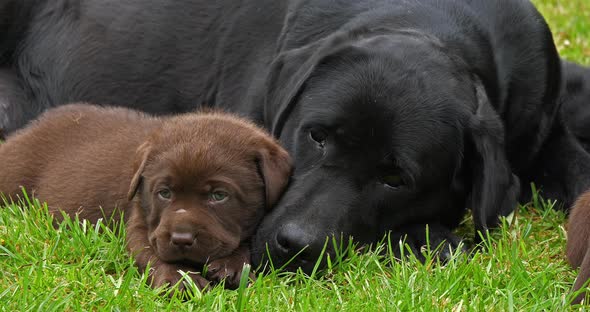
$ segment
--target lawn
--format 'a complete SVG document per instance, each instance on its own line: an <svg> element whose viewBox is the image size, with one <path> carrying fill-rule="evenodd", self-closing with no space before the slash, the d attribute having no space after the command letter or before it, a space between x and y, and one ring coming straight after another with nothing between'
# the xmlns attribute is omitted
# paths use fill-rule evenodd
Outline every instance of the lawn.
<svg viewBox="0 0 590 312"><path fill-rule="evenodd" d="M169 298L146 286L145 277L138 273L124 247L124 229L118 228L114 231L104 226L66 220L56 230L43 205L31 200L23 205L4 204L0 212L0 310L11 311L76 311L80 310L205 311L225 310L234 311L287 311L291 310L332 311L563 311L568 309L572 296L568 293L577 273L568 267L564 257L566 236L564 214L551 208L553 202L534 197L520 209L510 225L506 222L486 240L484 248L470 253L457 253L447 264L439 264L429 256L424 264L413 259L397 261L386 251L400 247L395 243L386 242L368 251L356 254L352 248L343 252L349 255L347 259L310 277L301 273L273 272L235 291L224 290L219 287L205 293L196 292L187 299ZM567 59L590 65L590 0L536 0L535 2L552 27L560 51Z"/></svg>

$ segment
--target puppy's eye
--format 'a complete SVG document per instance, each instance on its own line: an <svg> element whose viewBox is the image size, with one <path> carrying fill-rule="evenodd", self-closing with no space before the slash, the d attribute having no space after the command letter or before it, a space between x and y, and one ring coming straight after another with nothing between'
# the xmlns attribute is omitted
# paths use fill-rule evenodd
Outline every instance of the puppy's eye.
<svg viewBox="0 0 590 312"><path fill-rule="evenodd" d="M211 192L209 195L209 200L212 202L218 203L223 202L227 200L229 196L229 194L223 191L216 190L216 191Z"/></svg>
<svg viewBox="0 0 590 312"><path fill-rule="evenodd" d="M398 188L405 185L405 182L403 178L400 174L390 174L392 175L388 175L381 178L381 182L385 185L391 188Z"/></svg>
<svg viewBox="0 0 590 312"><path fill-rule="evenodd" d="M158 196L161 198L159 199L168 200L172 197L172 192L168 189L163 189L159 191L158 192Z"/></svg>
<svg viewBox="0 0 590 312"><path fill-rule="evenodd" d="M324 147L326 140L328 135L327 135L326 131L319 129L311 129L309 133L309 137L314 141L321 147Z"/></svg>

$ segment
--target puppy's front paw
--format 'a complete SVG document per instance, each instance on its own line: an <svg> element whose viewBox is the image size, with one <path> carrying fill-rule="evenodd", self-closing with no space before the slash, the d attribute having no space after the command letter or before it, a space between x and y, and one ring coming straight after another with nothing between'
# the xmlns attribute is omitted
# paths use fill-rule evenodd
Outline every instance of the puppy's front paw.
<svg viewBox="0 0 590 312"><path fill-rule="evenodd" d="M209 285L209 281L203 277L197 272L194 269L187 266L161 262L154 265L150 270L149 277L153 288L164 286L170 287L175 285L183 278L179 271L182 271L186 273L200 290L206 289ZM179 283L177 290L184 293L187 289L185 283Z"/></svg>
<svg viewBox="0 0 590 312"><path fill-rule="evenodd" d="M212 281L219 282L225 279L225 287L229 289L234 289L238 288L242 274L243 267L251 262L241 254L233 254L228 257L217 259L209 263L207 271L207 278ZM255 279L255 275L250 272L249 278L253 280Z"/></svg>

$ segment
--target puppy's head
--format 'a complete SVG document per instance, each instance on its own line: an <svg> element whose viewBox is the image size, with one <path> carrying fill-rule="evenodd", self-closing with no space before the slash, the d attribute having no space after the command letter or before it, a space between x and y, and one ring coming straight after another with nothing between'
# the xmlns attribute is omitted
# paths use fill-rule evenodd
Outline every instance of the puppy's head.
<svg viewBox="0 0 590 312"><path fill-rule="evenodd" d="M171 118L164 121L164 126L155 132L150 139L138 148L135 163L135 174L130 185L129 198L137 197L144 214L150 243L161 260L168 262L182 262L203 264L209 260L229 255L243 241L250 237L263 215L279 198L288 181L291 168L289 156L272 138L249 122L223 114L195 114Z"/></svg>

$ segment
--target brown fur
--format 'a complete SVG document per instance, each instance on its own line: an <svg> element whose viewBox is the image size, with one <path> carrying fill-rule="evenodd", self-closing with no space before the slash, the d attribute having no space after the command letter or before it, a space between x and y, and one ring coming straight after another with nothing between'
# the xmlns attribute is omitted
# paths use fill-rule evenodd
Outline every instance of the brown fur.
<svg viewBox="0 0 590 312"><path fill-rule="evenodd" d="M250 122L222 113L187 114L174 117L158 118L123 108L103 108L82 104L72 104L48 111L28 127L8 138L5 144L0 145L0 192L14 198L20 194L20 185L41 200L47 202L52 212L63 210L94 222L105 216L119 216L117 208L126 212L128 249L135 257L137 265L143 270L151 262L151 284L156 287L177 282L181 277L177 270L196 271L203 264L209 264L208 280L226 279L226 286L237 286L244 262L249 262L248 241L265 212L277 201L287 184L291 168L289 156L271 137ZM198 285L203 288L209 281L197 274L189 274ZM228 194L227 199L216 201L211 193ZM167 194L164 189L169 190L170 199L158 194Z"/></svg>
<svg viewBox="0 0 590 312"><path fill-rule="evenodd" d="M567 257L571 266L575 268L580 268L579 274L574 285L573 291L577 291L582 287L590 277L590 191L587 191L577 199L571 211L568 222L567 249ZM573 303L580 303L586 294L583 292L574 299Z"/></svg>

